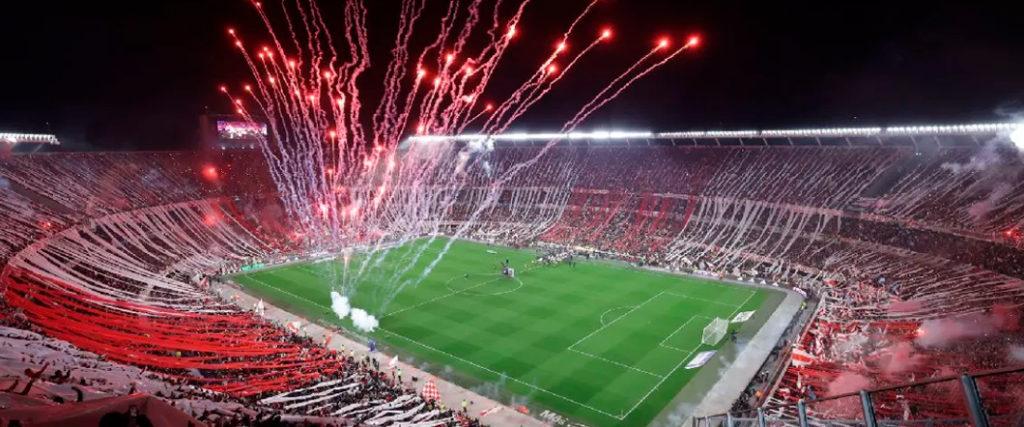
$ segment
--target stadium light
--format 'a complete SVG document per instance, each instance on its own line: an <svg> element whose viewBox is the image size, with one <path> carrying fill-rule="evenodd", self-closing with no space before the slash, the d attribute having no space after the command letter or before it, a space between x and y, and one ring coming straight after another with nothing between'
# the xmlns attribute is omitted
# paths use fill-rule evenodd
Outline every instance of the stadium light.
<svg viewBox="0 0 1024 427"><path fill-rule="evenodd" d="M36 134L14 133L0 132L0 141L12 144L23 143L42 143L56 145L61 144L55 135L47 134Z"/></svg>
<svg viewBox="0 0 1024 427"><path fill-rule="evenodd" d="M1009 137L1012 143L1020 150L1024 150L1024 125L1019 125L1010 133Z"/></svg>
<svg viewBox="0 0 1024 427"><path fill-rule="evenodd" d="M636 131L606 131L555 133L510 133L494 135L468 134L451 136L435 135L419 135L409 138L410 142L472 141L487 138L496 141L545 141L570 140L659 139L701 139L734 138L775 138L804 137L808 138L831 137L909 136L918 135L960 135L1002 133L1009 133L1015 144L1024 149L1024 126L1013 123L980 123L976 124L956 124L912 126L815 128L763 130L707 131L688 131L659 133Z"/></svg>

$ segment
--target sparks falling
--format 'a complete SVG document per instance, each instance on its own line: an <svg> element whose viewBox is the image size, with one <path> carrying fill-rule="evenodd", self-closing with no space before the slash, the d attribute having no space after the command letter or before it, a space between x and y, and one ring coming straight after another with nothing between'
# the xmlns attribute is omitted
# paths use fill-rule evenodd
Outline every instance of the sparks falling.
<svg viewBox="0 0 1024 427"><path fill-rule="evenodd" d="M389 302L403 287L420 282L445 254L442 250L428 266L412 270L433 237L422 244L404 245L424 236L460 235L498 200L502 187L547 151L496 172L487 159L494 143L487 138L464 146L449 142L413 145L401 143L410 134L455 135L469 130L486 135L502 134L564 78L570 78L577 64L599 61L601 46L612 42L613 28L603 25L587 30L589 12L602 6L600 0L590 0L569 23L561 37L538 58L536 71L504 99L487 98L486 90L510 48L530 49L520 22L529 0L509 5L497 0L449 0L440 22L423 22L426 0L403 0L388 62L371 61L367 17L370 12L362 0L345 1L340 16L325 16L315 0L298 0L272 12L258 1L252 4L265 26L266 44L250 44L233 28L227 34L253 72L253 82L242 84L238 95L224 85L220 89L246 120L269 122L269 137L259 140L283 204L308 248L346 255L335 289L343 297L352 297L357 283L372 276L378 288L381 315ZM609 83L571 115L562 130L570 131L640 78L698 44L697 37L673 51L666 36ZM383 93L379 97L367 98L359 90L371 63L384 65ZM469 219L453 229L441 229L456 202L469 206ZM329 31L325 22L342 22L345 28L337 36ZM349 252L359 247L368 255L350 258ZM470 185L487 191L466 192Z"/></svg>

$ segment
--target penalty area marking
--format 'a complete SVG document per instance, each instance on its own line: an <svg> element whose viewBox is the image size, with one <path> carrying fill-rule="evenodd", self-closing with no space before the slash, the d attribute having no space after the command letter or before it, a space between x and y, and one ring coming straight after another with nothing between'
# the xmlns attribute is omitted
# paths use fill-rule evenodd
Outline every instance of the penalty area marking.
<svg viewBox="0 0 1024 427"><path fill-rule="evenodd" d="M681 330L689 324L690 322L699 317L704 319L711 320L711 318L704 316L699 315L692 316L671 334L664 339L658 346L681 352L687 352L684 350L674 347L665 344L665 342L674 336Z"/></svg>
<svg viewBox="0 0 1024 427"><path fill-rule="evenodd" d="M632 308L636 306L620 306L622 307L617 307L607 310L603 313L601 314L600 319L602 326L606 326L606 322L604 320L605 316L609 313L615 310L627 308Z"/></svg>
<svg viewBox="0 0 1024 427"><path fill-rule="evenodd" d="M698 346L689 352L684 358L680 359L680 362L650 390L628 411L621 417L623 419L633 412L638 407L656 390L660 387L665 380L673 375L681 367L682 367L694 352L702 346ZM735 310L726 318L729 319L733 318L740 309L753 297L756 292L751 292L745 300L740 305L735 307Z"/></svg>
<svg viewBox="0 0 1024 427"><path fill-rule="evenodd" d="M663 382L666 376L660 375L618 362L593 354L575 349L574 347L584 341L623 318L662 295L667 294L674 295L665 291L661 291L638 305L634 306L628 311L606 324L603 320L604 315L613 310L626 307L618 307L606 311L601 316L601 327L569 346L566 350L598 360L615 365L637 372L661 379L659 383ZM693 319L691 316L684 325ZM674 335L681 327L672 333ZM678 351L682 350L674 349Z"/></svg>

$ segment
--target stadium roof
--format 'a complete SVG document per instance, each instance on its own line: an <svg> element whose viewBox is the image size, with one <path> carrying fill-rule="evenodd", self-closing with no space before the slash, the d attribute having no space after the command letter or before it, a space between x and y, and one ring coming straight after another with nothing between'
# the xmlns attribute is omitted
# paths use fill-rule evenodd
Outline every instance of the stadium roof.
<svg viewBox="0 0 1024 427"><path fill-rule="evenodd" d="M472 134L464 134L452 136L440 135L430 135L414 136L409 139L413 142L472 141L488 138L497 141L541 141L564 140L605 140L654 139L658 140L719 139L813 138L892 137L950 135L990 135L994 133L1009 133L1024 127L1024 125L1016 123L981 123L971 124L873 127L819 128L772 130L696 131L670 132L604 131L557 133L506 133L494 135Z"/></svg>

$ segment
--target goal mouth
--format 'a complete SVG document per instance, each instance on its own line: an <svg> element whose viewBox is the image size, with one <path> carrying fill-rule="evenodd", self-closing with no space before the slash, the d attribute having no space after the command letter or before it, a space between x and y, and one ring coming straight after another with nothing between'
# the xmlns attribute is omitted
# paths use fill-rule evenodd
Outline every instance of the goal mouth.
<svg viewBox="0 0 1024 427"><path fill-rule="evenodd" d="M702 335L702 344L713 346L718 344L726 336L728 329L729 321L721 318L714 318L704 329Z"/></svg>

